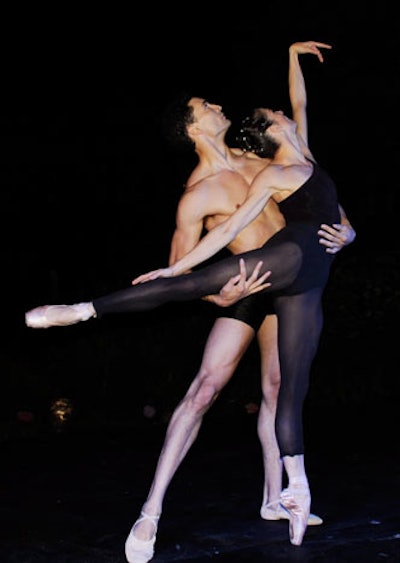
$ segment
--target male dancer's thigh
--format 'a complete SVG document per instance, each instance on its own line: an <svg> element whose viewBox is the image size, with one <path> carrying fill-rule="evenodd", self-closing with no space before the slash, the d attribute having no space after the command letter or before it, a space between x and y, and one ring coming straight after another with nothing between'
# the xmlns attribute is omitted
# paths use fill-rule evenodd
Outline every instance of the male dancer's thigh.
<svg viewBox="0 0 400 563"><path fill-rule="evenodd" d="M254 337L254 331L252 327L242 321L231 318L227 318L222 317L216 319L207 339L201 363L200 369L190 389L197 388L197 382L206 380L214 389L214 392L219 392L232 377L240 361Z"/></svg>
<svg viewBox="0 0 400 563"><path fill-rule="evenodd" d="M264 293L257 293L239 301L230 307L217 309L218 316L211 331L205 349L201 369L202 377L210 377L214 380L218 380L221 384L225 384L231 377L257 331L259 345L263 344L263 350L260 350L261 357L270 368L277 363L276 318L273 314L273 302L271 296ZM271 323L266 319L275 319L275 322Z"/></svg>

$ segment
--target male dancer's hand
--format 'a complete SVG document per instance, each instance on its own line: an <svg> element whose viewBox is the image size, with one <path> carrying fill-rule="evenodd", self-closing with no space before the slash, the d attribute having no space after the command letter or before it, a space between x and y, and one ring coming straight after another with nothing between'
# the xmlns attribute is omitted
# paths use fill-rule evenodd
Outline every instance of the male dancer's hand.
<svg viewBox="0 0 400 563"><path fill-rule="evenodd" d="M239 300L252 294L263 290L271 286L271 283L264 281L270 276L271 272L269 270L259 277L260 269L262 265L262 261L258 262L251 275L247 279L247 274L245 262L242 258L239 261L239 267L240 273L237 275L232 277L222 288L218 294L206 296L204 299L213 303L221 307L227 307L235 303Z"/></svg>
<svg viewBox="0 0 400 563"><path fill-rule="evenodd" d="M318 234L321 237L319 241L320 244L326 247L326 253L336 254L345 246L353 242L355 238L355 231L349 226L342 224L332 224L334 225L321 224Z"/></svg>

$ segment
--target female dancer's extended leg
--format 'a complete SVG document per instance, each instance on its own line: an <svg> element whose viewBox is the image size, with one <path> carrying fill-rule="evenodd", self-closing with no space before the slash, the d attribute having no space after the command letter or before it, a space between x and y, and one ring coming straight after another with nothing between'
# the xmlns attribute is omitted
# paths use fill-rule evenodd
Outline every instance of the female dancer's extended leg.
<svg viewBox="0 0 400 563"><path fill-rule="evenodd" d="M252 271L260 260L264 262L259 275L269 270L273 271L269 279L275 291L289 286L295 279L300 269L302 262L302 251L298 244L290 240L280 241L276 239L273 244L269 244L274 237L264 247L238 255L232 256L195 271L190 274L167 278L162 278L129 287L95 299L88 303L81 303L73 305L52 305L33 309L26 314L26 324L33 328L47 328L51 326L64 326L86 320L92 317L100 317L104 314L150 310L169 302L186 301L200 298L206 295L218 293L228 280L239 273L239 258L243 257L248 271Z"/></svg>

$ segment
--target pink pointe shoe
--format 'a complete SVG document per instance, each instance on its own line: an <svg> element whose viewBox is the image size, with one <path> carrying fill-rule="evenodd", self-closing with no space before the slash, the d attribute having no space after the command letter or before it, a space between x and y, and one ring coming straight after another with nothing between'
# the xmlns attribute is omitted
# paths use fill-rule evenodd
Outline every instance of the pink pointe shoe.
<svg viewBox="0 0 400 563"><path fill-rule="evenodd" d="M273 503L263 505L260 510L260 514L263 519L269 521L290 520L290 516L289 511L279 502L277 507L272 508ZM323 524L323 519L316 514L310 513L307 522L307 526L317 526Z"/></svg>
<svg viewBox="0 0 400 563"><path fill-rule="evenodd" d="M154 545L155 543L159 516L152 516L142 511L138 519L133 526L127 539L125 545L125 552L126 558L129 563L146 563L152 559L154 555ZM139 523L146 520L148 521L153 525L154 529L152 537L148 540L142 540L135 537L134 533L136 528Z"/></svg>
<svg viewBox="0 0 400 563"><path fill-rule="evenodd" d="M282 491L281 496L281 504L288 510L289 516L289 528L290 542L294 545L299 546L302 544L303 538L305 533L310 512L311 496L309 488L307 484L295 484Z"/></svg>
<svg viewBox="0 0 400 563"><path fill-rule="evenodd" d="M87 303L82 303L71 305L50 305L38 307L29 311L25 315L25 322L28 327L33 328L48 328L54 326L66 326L75 324L81 321L85 321L92 317L96 317L96 312L91 302Z"/></svg>

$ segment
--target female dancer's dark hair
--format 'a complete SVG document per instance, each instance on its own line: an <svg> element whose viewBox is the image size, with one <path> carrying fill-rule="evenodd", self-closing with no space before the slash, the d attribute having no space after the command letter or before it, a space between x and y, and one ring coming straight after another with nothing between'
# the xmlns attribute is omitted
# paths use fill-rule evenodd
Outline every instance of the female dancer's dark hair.
<svg viewBox="0 0 400 563"><path fill-rule="evenodd" d="M273 124L273 121L267 118L256 110L252 116L243 119L239 134L236 138L239 147L246 152L252 152L263 158L273 158L278 148L278 144L267 132L268 128Z"/></svg>

